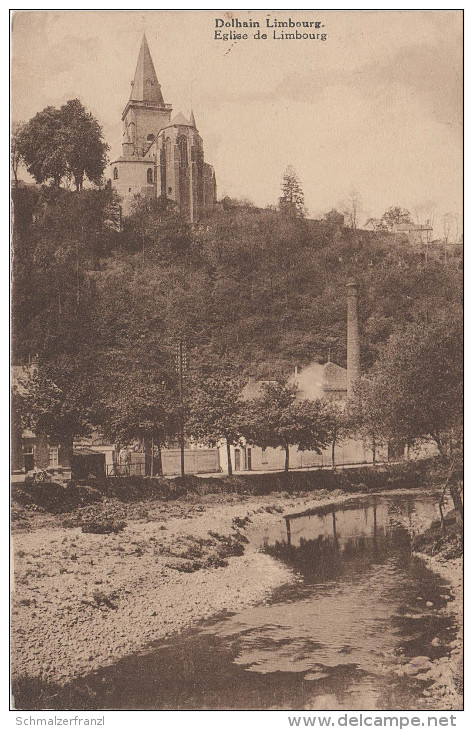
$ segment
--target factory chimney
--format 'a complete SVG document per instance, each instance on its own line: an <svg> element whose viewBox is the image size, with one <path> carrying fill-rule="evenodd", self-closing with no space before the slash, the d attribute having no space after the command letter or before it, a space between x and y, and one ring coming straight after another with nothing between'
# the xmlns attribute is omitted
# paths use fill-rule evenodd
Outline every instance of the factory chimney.
<svg viewBox="0 0 473 730"><path fill-rule="evenodd" d="M358 312L358 296L359 284L353 281L349 281L346 286L347 288L347 394L349 398L352 394L355 386L360 377L361 372L360 361L360 336Z"/></svg>

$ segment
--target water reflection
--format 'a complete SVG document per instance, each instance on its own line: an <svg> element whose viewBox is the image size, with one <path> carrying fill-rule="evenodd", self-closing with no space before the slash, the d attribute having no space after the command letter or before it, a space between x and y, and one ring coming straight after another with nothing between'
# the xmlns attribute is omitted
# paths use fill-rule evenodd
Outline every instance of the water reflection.
<svg viewBox="0 0 473 730"><path fill-rule="evenodd" d="M385 559L386 555L399 550L410 551L410 536L408 530L399 518L400 513L396 505L390 505L373 500L372 504L360 507L357 502L338 509L334 506L323 508L312 514L288 516L285 519L285 539L273 539L272 543L267 535L263 542L264 550L275 557L284 560L287 564L301 572L305 579L313 582L338 577L349 568L353 570L352 562L358 561L360 571L368 564ZM412 514L411 509L407 514L409 520Z"/></svg>

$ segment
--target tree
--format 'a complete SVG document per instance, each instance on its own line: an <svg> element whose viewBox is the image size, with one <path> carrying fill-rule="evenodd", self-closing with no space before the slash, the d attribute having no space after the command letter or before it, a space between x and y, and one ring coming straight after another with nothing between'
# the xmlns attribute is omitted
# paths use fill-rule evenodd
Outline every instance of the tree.
<svg viewBox="0 0 473 730"><path fill-rule="evenodd" d="M345 217L348 222L349 226L354 230L356 230L358 223L358 219L361 202L360 194L355 188L351 188L344 206L344 213Z"/></svg>
<svg viewBox="0 0 473 730"><path fill-rule="evenodd" d="M279 210L284 214L293 217L300 218L304 218L307 213L304 200L304 194L300 182L294 169L292 166L288 166L283 176L282 189L282 195L279 199Z"/></svg>
<svg viewBox="0 0 473 730"><path fill-rule="evenodd" d="M65 157L68 171L72 176L77 190L81 191L85 175L92 183L99 184L107 164L107 153L110 147L104 142L102 130L98 122L91 113L87 111L78 99L70 100L59 109L62 126L65 131L64 143L65 147Z"/></svg>
<svg viewBox="0 0 473 730"><path fill-rule="evenodd" d="M378 447L389 439L389 428L386 422L384 407L378 383L374 377L365 376L358 381L353 394L348 404L347 413L353 431L360 435L365 442L371 449L373 466L376 462Z"/></svg>
<svg viewBox="0 0 473 730"><path fill-rule="evenodd" d="M232 474L230 446L238 443L242 435L242 415L243 403L241 399L241 385L239 381L227 378L220 378L210 377L203 380L193 391L188 403L186 423L188 434L197 440L214 446L222 439L226 440L228 475Z"/></svg>
<svg viewBox="0 0 473 730"><path fill-rule="evenodd" d="M90 344L94 337L92 322L96 303L100 273L103 263L120 242L120 234L110 223L110 208L116 206L115 194L110 188L83 190L79 195L61 188L28 186L12 190L14 221L12 275L13 282L12 321L13 354L16 361L24 361L39 355L42 360L54 360L59 353L66 353L70 356L80 355L86 342Z"/></svg>
<svg viewBox="0 0 473 730"><path fill-rule="evenodd" d="M159 383L143 382L141 379L134 383L120 384L114 394L114 402L109 406L105 432L115 441L122 444L129 444L136 441L143 443L145 458L145 473L149 476L155 476L155 470L159 477L163 475L161 452L167 441L176 435L179 429L178 418L179 405L175 395ZM156 452L158 457L155 463Z"/></svg>
<svg viewBox="0 0 473 730"><path fill-rule="evenodd" d="M97 353L96 368L96 381L99 394L95 422L105 436L114 442L126 445L139 442L145 453L145 472L147 476L155 476L155 456L157 452L157 473L162 475L161 450L169 441L173 441L179 432L182 411L177 386L177 379L170 350L164 341L163 331L159 329L159 312L155 312L155 318L149 320L146 305L135 310L129 298L129 291L108 296L111 291L107 286L101 296L101 305L96 314L96 333L102 340ZM111 288L116 287L119 280L114 278Z"/></svg>
<svg viewBox="0 0 473 730"><path fill-rule="evenodd" d="M320 400L313 401L305 400L297 402L297 385L287 386L276 383L264 384L262 395L248 404L246 411L246 418L243 428L244 434L249 441L263 448L272 447L285 449L285 472L289 470L290 445L297 445L299 450L313 450L320 453L330 440L330 424L328 414L324 405Z"/></svg>
<svg viewBox="0 0 473 730"><path fill-rule="evenodd" d="M10 155L11 167L15 183L15 187L18 187L18 178L17 176L18 170L22 157L20 150L20 137L24 124L20 122L13 122L11 132Z"/></svg>
<svg viewBox="0 0 473 730"><path fill-rule="evenodd" d="M454 307L429 322L415 322L391 336L374 368L367 402L381 424L386 436L410 445L418 439L432 439L436 445L443 461L450 464L451 470L458 456L454 451L454 443L462 444L462 407L463 359L461 313ZM462 513L463 508L457 485L451 481L450 490L456 508Z"/></svg>
<svg viewBox="0 0 473 730"><path fill-rule="evenodd" d="M344 214L340 212L333 207L330 211L324 214L324 222L328 225L334 227L340 227L344 225Z"/></svg>
<svg viewBox="0 0 473 730"><path fill-rule="evenodd" d="M452 308L448 314L437 316L429 322L415 322L392 335L382 349L380 357L368 376L360 381L350 405L359 432L366 436L372 443L374 459L377 443L391 439L409 445L420 439L430 439L434 441L442 458L446 460L450 457L452 432L461 433L462 421L462 337L459 313Z"/></svg>
<svg viewBox="0 0 473 730"><path fill-rule="evenodd" d="M388 230L392 230L395 226L403 224L412 224L412 220L410 212L406 209L402 208L398 206L391 206L382 216L381 220L384 225Z"/></svg>
<svg viewBox="0 0 473 730"><path fill-rule="evenodd" d="M61 357L51 362L44 362L37 364L23 381L17 396L24 426L35 432L37 437L46 436L57 439L72 457L73 439L90 433L94 399L93 392L91 364L86 358L72 360L66 357Z"/></svg>
<svg viewBox="0 0 473 730"><path fill-rule="evenodd" d="M192 238L192 230L189 223L180 216L178 205L164 196L157 199L153 199L137 196L132 207L132 214L126 217L123 224L124 240L125 245L131 250L141 249L142 266L149 264L151 256L169 260L184 253L189 248Z"/></svg>
<svg viewBox="0 0 473 730"><path fill-rule="evenodd" d="M371 217L366 221L365 225L368 229L381 231L383 230L387 230L387 226L384 220L375 218L376 217Z"/></svg>
<svg viewBox="0 0 473 730"><path fill-rule="evenodd" d="M442 457L448 457L450 429L461 429L462 415L462 391L463 363L461 319L458 311L453 310L429 322L415 322L390 337L373 371L374 379L374 396L381 414L386 431L391 437L402 439L407 443L413 443L416 439L429 438L435 442Z"/></svg>
<svg viewBox="0 0 473 730"><path fill-rule="evenodd" d="M331 445L331 455L332 469L336 468L335 450L337 442L350 434L353 430L353 418L351 413L344 406L331 402L326 402L326 408L327 422Z"/></svg>
<svg viewBox="0 0 473 730"><path fill-rule="evenodd" d="M37 183L42 183L50 179L54 180L54 185L58 187L67 170L67 164L65 154L66 135L59 110L49 105L43 110L35 115L23 128L18 138L19 153L26 164L28 172L33 176Z"/></svg>
<svg viewBox="0 0 473 730"><path fill-rule="evenodd" d="M51 179L57 188L65 177L73 180L77 190L82 189L84 176L98 185L106 166L108 146L104 141L101 128L96 119L83 106L78 99L69 101L59 109L50 106L39 112L23 127L18 137L18 152L26 164L28 171L39 184Z"/></svg>

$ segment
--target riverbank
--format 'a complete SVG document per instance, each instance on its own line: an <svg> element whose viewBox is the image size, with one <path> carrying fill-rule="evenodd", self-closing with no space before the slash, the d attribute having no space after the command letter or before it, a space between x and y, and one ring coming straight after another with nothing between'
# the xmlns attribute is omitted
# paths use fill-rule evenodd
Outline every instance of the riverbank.
<svg viewBox="0 0 473 730"><path fill-rule="evenodd" d="M418 550L415 554L422 558L428 568L442 577L450 586L451 599L445 608L441 609L444 614L453 617L458 628L456 636L449 644L449 656L431 662L423 676L424 679L433 682L424 692L426 709L434 708L442 710L461 710L463 706L463 577L462 533L461 527L455 522L449 523L444 534L439 526L428 530L414 542L414 547Z"/></svg>
<svg viewBox="0 0 473 730"><path fill-rule="evenodd" d="M259 543L251 538L281 519L282 513L298 513L323 505L341 502L354 495L338 489L332 491L320 490L290 495L286 490L258 496L232 493L189 493L173 500L143 499L125 503L113 496L59 515L22 507L17 515L13 537L14 579L12 606L12 674L17 706L29 709L51 706L44 698L54 696L54 689L149 646L151 642L168 637L223 612L233 612L264 601L278 587L294 580L294 573L256 548Z"/></svg>
<svg viewBox="0 0 473 730"><path fill-rule="evenodd" d="M234 611L264 600L276 587L293 580L293 574L279 563L248 545L241 528L261 529L287 511L300 511L346 498L342 492L322 492L291 498L286 493L257 497L230 495L192 495L174 502L144 501L127 505L111 500L82 509L81 520L90 523L94 512L96 522L122 519L127 525L117 533L95 534L74 526L73 516L58 515L38 516L38 526L16 531L13 536L14 578L12 605L12 674L14 683L25 678L64 684L73 678L111 664L128 654L141 649L154 640L179 632L197 622L225 611Z"/></svg>

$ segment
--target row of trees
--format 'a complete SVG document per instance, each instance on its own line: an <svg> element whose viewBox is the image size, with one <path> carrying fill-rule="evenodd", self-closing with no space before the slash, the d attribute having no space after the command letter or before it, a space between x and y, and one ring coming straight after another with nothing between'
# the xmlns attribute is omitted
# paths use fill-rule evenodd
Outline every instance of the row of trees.
<svg viewBox="0 0 473 730"><path fill-rule="evenodd" d="M361 437L371 445L374 463L380 445L392 441L413 447L419 440L433 440L442 458L449 459L460 443L462 411L462 339L459 319L444 316L420 327L412 325L392 335L371 372L361 380L352 399L343 405L317 400L299 400L296 386L276 382L264 384L258 397L249 400L242 399L242 378L202 377L190 372L186 386L186 398L181 399L173 368L163 353L146 357L146 349L134 343L137 350L127 358L121 353L113 358L110 352L101 363L102 377L93 376L91 360L84 357L73 365L64 360L36 368L19 398L26 425L36 431L54 435L63 442L87 433L95 425L112 440L124 444L140 441L144 446L148 474L162 473L160 450L178 437L183 419L187 438L214 446L224 439L227 445L229 474L231 470L230 447L243 441L263 447L282 448L285 452L285 470L289 469L290 447L318 452L331 444L334 467L336 442L349 436Z"/></svg>
<svg viewBox="0 0 473 730"><path fill-rule="evenodd" d="M140 444L144 449L147 475L162 474L161 449L179 438L183 421L187 439L213 446L224 440L227 446L229 475L231 471L230 447L243 441L263 447L282 447L286 453L285 470L289 470L289 446L296 445L301 450L313 450L318 453L328 444L335 425L336 412L320 401L296 401L297 387L274 383L263 385L261 396L248 402L241 399L241 380L206 378L198 384L189 385L183 403L174 382L166 382L145 367L138 372L128 374L118 371L114 373L114 389L99 390L107 383L95 383L91 388L86 386L88 379L83 372L62 362L54 367L37 365L15 394L15 410L22 414L24 426L57 439L71 451L73 440L98 428L112 441L121 445Z"/></svg>

